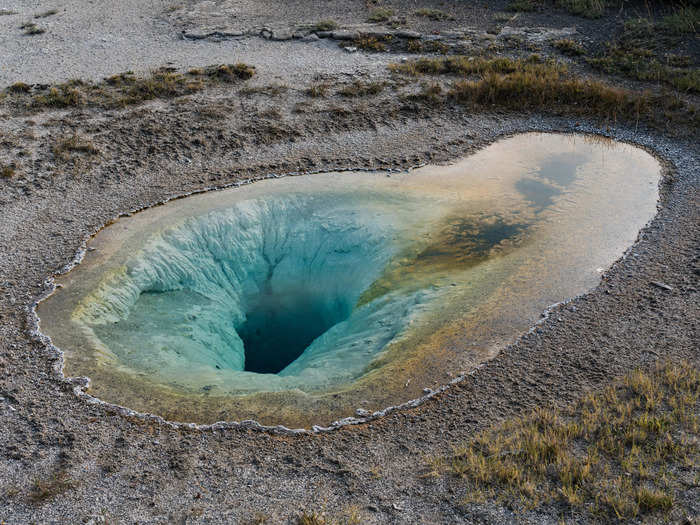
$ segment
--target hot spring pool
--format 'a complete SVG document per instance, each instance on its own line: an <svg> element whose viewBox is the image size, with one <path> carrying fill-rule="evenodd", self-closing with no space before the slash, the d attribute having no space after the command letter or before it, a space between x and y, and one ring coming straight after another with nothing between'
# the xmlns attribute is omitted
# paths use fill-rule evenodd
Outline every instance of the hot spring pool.
<svg viewBox="0 0 700 525"><path fill-rule="evenodd" d="M95 235L81 264L56 280L63 286L39 305L40 328L65 354L65 375L91 377L90 394L103 400L171 420L202 423L248 419L289 426L324 424L353 414L358 407L371 411L404 402L448 382L453 374L485 361L529 328L547 306L585 292L598 284L600 273L620 257L655 212L661 168L655 159L641 149L595 137L530 133L505 139L450 166L429 166L403 174L345 172L265 180L245 187L191 196L121 219Z"/></svg>

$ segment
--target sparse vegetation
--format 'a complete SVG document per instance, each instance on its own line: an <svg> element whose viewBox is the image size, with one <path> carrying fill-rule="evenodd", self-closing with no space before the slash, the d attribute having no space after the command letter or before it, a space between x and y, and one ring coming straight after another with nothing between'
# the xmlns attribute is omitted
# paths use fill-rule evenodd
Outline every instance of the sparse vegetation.
<svg viewBox="0 0 700 525"><path fill-rule="evenodd" d="M507 5L507 9L511 11L522 12L529 12L537 10L541 7L541 2L534 0L513 0Z"/></svg>
<svg viewBox="0 0 700 525"><path fill-rule="evenodd" d="M241 89L240 94L247 95L260 94L268 96L277 96L284 93L288 90L288 86L283 84L275 83L269 85L246 87Z"/></svg>
<svg viewBox="0 0 700 525"><path fill-rule="evenodd" d="M553 42L552 45L562 53L566 55L573 56L578 56L586 54L585 50L581 44L571 39L560 39Z"/></svg>
<svg viewBox="0 0 700 525"><path fill-rule="evenodd" d="M389 66L391 71L415 76L427 74L432 75L465 75L493 73L505 74L527 69L532 67L533 61L506 58L490 58L456 55L442 58L423 58L399 64L393 64ZM556 66L560 68L566 68L562 65Z"/></svg>
<svg viewBox="0 0 700 525"><path fill-rule="evenodd" d="M385 42L375 37L367 36L363 35L358 39L353 41L353 45L360 49L367 51L382 52L386 51L387 48Z"/></svg>
<svg viewBox="0 0 700 525"><path fill-rule="evenodd" d="M315 23L311 28L315 31L330 31L338 29L339 25L336 21L328 19L326 20L322 20Z"/></svg>
<svg viewBox="0 0 700 525"><path fill-rule="evenodd" d="M328 93L330 86L326 83L317 83L312 85L307 89L306 94L314 98L319 98L326 97Z"/></svg>
<svg viewBox="0 0 700 525"><path fill-rule="evenodd" d="M678 98L665 93L638 92L612 86L603 82L579 77L569 72L566 65L551 59L544 61L534 55L528 59L495 58L491 59L460 56L453 56L433 59L425 58L401 64L390 64L391 71L409 75L447 75L458 78L442 96L462 105L485 108L497 107L516 110L528 109L580 116L597 117L609 122L626 121L635 124L642 122L658 128L676 132L682 127L695 133L700 119L696 107Z"/></svg>
<svg viewBox="0 0 700 525"><path fill-rule="evenodd" d="M17 82L7 87L7 91L11 93L28 93L31 89L31 88L28 84L21 82Z"/></svg>
<svg viewBox="0 0 700 525"><path fill-rule="evenodd" d="M17 12L15 11L10 10L6 9L0 9L0 16L8 16L17 14Z"/></svg>
<svg viewBox="0 0 700 525"><path fill-rule="evenodd" d="M685 34L698 33L700 30L700 7L682 6L676 9L673 13L664 17L661 21L659 25L665 31L676 34Z"/></svg>
<svg viewBox="0 0 700 525"><path fill-rule="evenodd" d="M0 178L10 178L14 175L16 170L14 166L12 165L0 165Z"/></svg>
<svg viewBox="0 0 700 525"><path fill-rule="evenodd" d="M657 24L646 18L634 18L625 22L623 31L617 39L609 44L604 52L588 59L588 63L595 68L608 74L625 76L637 80L663 83L678 90L693 93L700 93L700 70L696 67L691 67L690 60L683 60L677 55L667 54L666 49L680 41L679 28L671 29L663 21ZM692 17L684 21L693 25ZM700 10L696 10L696 15Z"/></svg>
<svg viewBox="0 0 700 525"><path fill-rule="evenodd" d="M65 471L60 471L53 474L46 480L39 479L35 479L29 496L29 501L35 504L39 504L55 497L70 489L75 487L75 481L71 479Z"/></svg>
<svg viewBox="0 0 700 525"><path fill-rule="evenodd" d="M33 89L22 83L17 83L5 89L5 93L14 95L14 100L34 109L51 108L65 108L85 106L94 106L108 108L114 108L137 104L157 98L171 98L194 93L211 86L234 83L251 78L255 73L254 67L241 63L236 64L226 64L204 68L192 69L185 74L166 69L160 69L145 77L136 76L133 72L127 72L106 78L101 84L74 80L52 86Z"/></svg>
<svg viewBox="0 0 700 525"><path fill-rule="evenodd" d="M367 82L355 81L355 82L341 89L339 92L342 96L349 97L359 97L379 94L384 88L386 84L383 82Z"/></svg>
<svg viewBox="0 0 700 525"><path fill-rule="evenodd" d="M662 365L650 373L637 370L604 391L587 395L573 407L563 410L540 408L523 417L510 419L479 434L471 442L456 448L451 456L428 458L433 476L451 475L461 480L466 494L466 503L493 500L514 508L535 508L544 504L553 504L604 520L625 520L651 514L662 516L678 503L677 494L685 488L682 479L700 480L697 458L700 451L700 419L698 415L698 403L700 392L700 370L687 363Z"/></svg>
<svg viewBox="0 0 700 525"><path fill-rule="evenodd" d="M388 21L394 14L394 10L387 8L379 7L371 10L367 21L376 23Z"/></svg>
<svg viewBox="0 0 700 525"><path fill-rule="evenodd" d="M305 510L296 518L296 525L359 525L365 522L357 506L350 506L338 513L328 514L324 512L311 511Z"/></svg>
<svg viewBox="0 0 700 525"><path fill-rule="evenodd" d="M328 522L319 514L315 512L309 512L305 511L297 518L297 525L324 525Z"/></svg>
<svg viewBox="0 0 700 525"><path fill-rule="evenodd" d="M602 16L609 4L618 3L606 0L554 0L554 6L565 10L570 14L587 18L598 18ZM508 4L507 9L511 11L524 12L531 12L546 9L547 3L543 0L513 0Z"/></svg>
<svg viewBox="0 0 700 525"><path fill-rule="evenodd" d="M430 19L436 21L450 20L454 20L453 16L443 11L438 9L428 8L422 8L414 11L414 15Z"/></svg>
<svg viewBox="0 0 700 525"><path fill-rule="evenodd" d="M449 46L443 42L439 41L428 41L424 49L426 49L431 52L439 53L444 55L448 53L449 50Z"/></svg>
<svg viewBox="0 0 700 525"><path fill-rule="evenodd" d="M605 0L556 0L556 5L563 8L571 14L588 18L599 18L604 14L606 7Z"/></svg>
<svg viewBox="0 0 700 525"><path fill-rule="evenodd" d="M633 49L626 49L619 47L611 47L604 56L589 59L589 63L595 68L609 74L623 75L637 80L657 82L666 84L680 91L700 93L700 71L696 68L677 67L678 57L672 55L663 59L656 57L651 51L639 48Z"/></svg>
<svg viewBox="0 0 700 525"><path fill-rule="evenodd" d="M99 151L91 141L76 134L59 140L52 146L52 152L57 159L64 161L71 160L71 153L81 153L89 155L95 155L99 154Z"/></svg>
<svg viewBox="0 0 700 525"><path fill-rule="evenodd" d="M423 46L422 42L418 39L409 39L407 42L406 46L408 51L414 53L419 53L423 50Z"/></svg>

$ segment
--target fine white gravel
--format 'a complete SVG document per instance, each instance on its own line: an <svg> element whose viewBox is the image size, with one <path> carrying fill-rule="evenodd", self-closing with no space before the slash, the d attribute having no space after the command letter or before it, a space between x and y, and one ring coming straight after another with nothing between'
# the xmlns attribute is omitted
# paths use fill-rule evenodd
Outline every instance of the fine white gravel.
<svg viewBox="0 0 700 525"><path fill-rule="evenodd" d="M349 53L338 47L337 42L322 40L311 42L292 41L276 42L257 37L246 37L236 40L213 41L183 39L179 29L168 22L164 14L172 2L164 0L71 0L47 2L36 0L0 0L0 12L14 12L0 16L0 87L17 82L47 84L75 78L97 80L107 76L130 70L140 73L163 66L182 68L241 61L255 66L269 80L294 81L315 74L345 74L372 73L397 58L388 54ZM46 33L27 36L21 26L27 22L34 22ZM54 8L57 14L40 18L34 17Z"/></svg>

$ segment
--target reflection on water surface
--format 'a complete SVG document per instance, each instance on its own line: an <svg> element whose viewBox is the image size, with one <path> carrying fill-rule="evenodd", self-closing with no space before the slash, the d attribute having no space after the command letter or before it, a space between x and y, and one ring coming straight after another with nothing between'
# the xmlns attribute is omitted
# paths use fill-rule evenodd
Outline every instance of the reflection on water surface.
<svg viewBox="0 0 700 525"><path fill-rule="evenodd" d="M105 228L94 238L82 264L58 280L65 286L39 306L41 328L66 355L66 375L85 375L93 379L89 393L104 400L174 420L207 423L223 420L256 419L262 423L309 427L353 414L356 409L376 410L420 396L423 388L448 383L451 373L482 363L526 330L548 305L590 290L599 280L599 267L608 267L635 239L638 231L655 213L660 166L649 154L632 146L580 136L532 133L506 139L450 166L429 166L404 174L334 173L263 181L246 187L193 196L142 212Z"/></svg>

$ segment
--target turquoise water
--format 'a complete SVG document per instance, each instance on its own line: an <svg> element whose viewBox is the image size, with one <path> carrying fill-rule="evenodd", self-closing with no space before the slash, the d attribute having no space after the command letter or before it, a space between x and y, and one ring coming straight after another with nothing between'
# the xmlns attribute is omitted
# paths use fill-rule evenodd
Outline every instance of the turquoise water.
<svg viewBox="0 0 700 525"><path fill-rule="evenodd" d="M416 242L413 237L421 228L416 219L429 223L432 217L418 203L383 192L366 193L334 191L312 195L296 194L244 201L226 209L194 217L151 238L126 265L125 275L102 293L102 300L90 306L83 321L124 366L163 380L186 383L191 377L225 370L232 379L229 391L290 388L315 389L359 377L366 365L411 321L413 309L437 294L423 288L391 290L359 306L360 297L381 275L390 259Z"/></svg>
<svg viewBox="0 0 700 525"><path fill-rule="evenodd" d="M251 418L269 424L306 425L351 415L356 408L379 409L411 399L448 381L454 371L467 370L489 358L529 328L547 306L587 291L599 282L600 272L614 262L635 239L639 230L655 212L660 166L649 154L631 146L593 138L548 134L527 134L506 139L450 166L428 166L406 174L336 173L270 180L239 188L188 197L124 218L101 231L91 242L82 264L58 280L64 287L40 305L41 327L65 353L66 374L91 377L90 393L102 399L176 420L203 422Z"/></svg>

